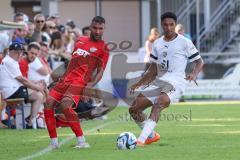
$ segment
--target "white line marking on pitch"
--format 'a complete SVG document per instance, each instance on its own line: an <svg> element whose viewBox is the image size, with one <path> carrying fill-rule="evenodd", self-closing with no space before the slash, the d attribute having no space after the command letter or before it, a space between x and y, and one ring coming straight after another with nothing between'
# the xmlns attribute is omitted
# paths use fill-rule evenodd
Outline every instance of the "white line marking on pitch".
<svg viewBox="0 0 240 160"><path fill-rule="evenodd" d="M50 146L46 148L42 150L41 150L38 152L34 154L18 159L21 160L29 160L43 155L53 150ZM117 122L118 121L114 121L112 122L111 122L104 124L98 126L90 129L85 132L85 136L86 135L96 130L101 129L112 124ZM64 139L59 143L60 147L66 143L70 141L76 137L74 136L70 136Z"/></svg>

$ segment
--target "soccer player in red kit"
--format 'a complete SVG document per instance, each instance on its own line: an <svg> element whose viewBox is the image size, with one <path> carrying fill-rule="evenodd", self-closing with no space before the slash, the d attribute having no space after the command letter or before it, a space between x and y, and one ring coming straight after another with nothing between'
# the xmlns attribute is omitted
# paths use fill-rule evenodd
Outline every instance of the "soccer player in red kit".
<svg viewBox="0 0 240 160"><path fill-rule="evenodd" d="M82 97L83 93L87 92L87 88L91 88L100 81L106 66L108 60L109 54L104 41L103 42L102 37L105 27L105 20L102 16L97 16L92 19L90 27L91 31L91 37L81 37L76 41L73 53L72 58L69 63L66 71L57 83L50 91L45 105L44 110L45 119L49 135L51 139L50 146L54 149L59 147L56 129L56 121L54 115L55 114L54 109L56 108L62 112L67 120L69 125L76 136L77 140L77 144L74 148L87 148L91 146L86 142L82 131L77 113L73 109L77 104Z"/></svg>

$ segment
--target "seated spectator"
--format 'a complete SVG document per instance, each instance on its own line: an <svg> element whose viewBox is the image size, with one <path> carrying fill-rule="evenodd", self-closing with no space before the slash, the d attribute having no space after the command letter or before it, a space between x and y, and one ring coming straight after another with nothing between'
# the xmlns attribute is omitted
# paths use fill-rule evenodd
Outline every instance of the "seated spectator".
<svg viewBox="0 0 240 160"><path fill-rule="evenodd" d="M1 122L3 121L1 120L5 120L3 119L2 118L2 113L4 112L6 105L2 98L2 95L0 90L0 128L7 128L7 126Z"/></svg>
<svg viewBox="0 0 240 160"><path fill-rule="evenodd" d="M44 87L42 83L34 83L29 80L23 76L20 70L19 64L18 62L22 56L23 50L24 49L22 45L18 43L14 43L10 45L9 50L9 54L4 57L0 66L0 80L1 78L0 85L0 89L2 92L3 98L4 100L8 99L23 98L27 102L31 102L33 111L36 108L38 108L34 106L38 106L40 102L45 94L44 89ZM27 50L32 53L36 52L35 48L30 46ZM33 93L29 94L28 95L27 87L33 90Z"/></svg>

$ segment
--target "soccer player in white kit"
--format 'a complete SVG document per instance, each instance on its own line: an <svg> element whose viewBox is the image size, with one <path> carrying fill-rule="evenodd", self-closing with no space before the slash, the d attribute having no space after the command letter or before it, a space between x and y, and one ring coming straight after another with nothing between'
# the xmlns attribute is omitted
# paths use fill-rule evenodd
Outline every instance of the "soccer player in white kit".
<svg viewBox="0 0 240 160"><path fill-rule="evenodd" d="M138 125L142 130L141 134L138 138L137 143L138 146L142 146L156 142L160 139L160 135L154 131L155 126L159 119L160 112L164 109L168 107L170 103L177 102L181 96L184 91L188 81L195 81L198 74L201 70L203 66L203 61L198 51L194 45L190 40L179 34L175 33L175 27L177 22L177 18L175 14L171 12L167 12L161 15L161 24L163 31L163 36L156 40L153 45L153 51L150 56L151 64L148 70L145 74L137 83L133 84L130 88L130 93L134 93L136 89L142 86L146 86L137 97L134 101L132 105L129 109L129 113ZM193 62L195 66L190 74L186 75L185 70L188 62ZM150 106L152 106L151 112L149 117L147 118L143 111Z"/></svg>

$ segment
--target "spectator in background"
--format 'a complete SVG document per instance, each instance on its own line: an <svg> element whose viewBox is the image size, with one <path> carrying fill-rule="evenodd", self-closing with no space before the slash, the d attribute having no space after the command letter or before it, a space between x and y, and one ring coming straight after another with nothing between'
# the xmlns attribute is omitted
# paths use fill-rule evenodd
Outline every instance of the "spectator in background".
<svg viewBox="0 0 240 160"><path fill-rule="evenodd" d="M69 55L71 55L74 48L75 41L74 38L75 40L74 36L75 37L73 33L66 31L64 27L64 32L61 32L63 37L64 46L66 50L66 53Z"/></svg>
<svg viewBox="0 0 240 160"><path fill-rule="evenodd" d="M181 24L177 24L175 28L175 32L178 34L182 35L187 38L191 40L192 40L191 36L189 34L185 33L185 30L183 25Z"/></svg>
<svg viewBox="0 0 240 160"><path fill-rule="evenodd" d="M28 26L28 30L27 34L25 38L25 40L27 44L31 43L31 38L34 32L35 28L35 27L34 23L29 21L27 24Z"/></svg>
<svg viewBox="0 0 240 160"><path fill-rule="evenodd" d="M89 26L85 26L87 27L83 27L82 30L82 34L83 36L87 36L90 37L91 31Z"/></svg>
<svg viewBox="0 0 240 160"><path fill-rule="evenodd" d="M28 26L27 24L23 22L19 22L19 24L23 24L24 26L24 28L20 29L20 28L15 30L15 35L14 33L15 37L14 35L12 42L15 43L20 43L25 45L26 43L27 45L26 40L27 39L25 39L28 33Z"/></svg>
<svg viewBox="0 0 240 160"><path fill-rule="evenodd" d="M24 13L20 12L18 12L14 15L13 20L14 18L14 22L23 22L24 20Z"/></svg>
<svg viewBox="0 0 240 160"><path fill-rule="evenodd" d="M43 87L44 93L47 93L45 82L38 80L40 81L35 81L30 78L32 76L36 76L35 79L37 78L38 75L31 75L33 71L32 71L35 66L35 68L37 73L45 73L45 68L42 68L41 62L37 61L37 57L40 51L40 46L37 42L33 42L29 44L26 55L19 61L19 64L22 75L33 83L35 84L39 84ZM26 118L27 124L27 128L35 128L37 127L32 125L35 124L37 114L40 108L43 104L45 98L43 97L47 95L43 94L40 92L33 90L30 88L28 88L29 101L31 104L31 115ZM41 63L40 64L40 65L37 64Z"/></svg>
<svg viewBox="0 0 240 160"><path fill-rule="evenodd" d="M45 41L44 41L40 43L41 46L39 58L41 62L43 65L44 66L46 67L49 75L53 74L52 73L52 68L51 70L50 66L48 62L49 50L49 44ZM47 87L49 84L49 80L51 79L48 79L48 83L46 80Z"/></svg>
<svg viewBox="0 0 240 160"><path fill-rule="evenodd" d="M67 27L68 32L73 33L74 33L75 39L75 40L79 39L79 38L81 35L81 30L78 28L76 26L73 20L68 20L66 24L66 29Z"/></svg>
<svg viewBox="0 0 240 160"><path fill-rule="evenodd" d="M152 52L152 46L155 40L160 37L160 33L157 28L152 28L150 32L150 36L149 34L147 41L146 40L144 48L139 50L139 58L141 62L146 63L145 67L144 72L146 72L150 65L149 62L150 56Z"/></svg>
<svg viewBox="0 0 240 160"><path fill-rule="evenodd" d="M50 53L53 54L58 57L62 59L63 61L68 60L72 57L70 55L66 53L66 48L65 50L64 45L61 33L59 32L54 32L51 36L52 41L50 45Z"/></svg>
<svg viewBox="0 0 240 160"><path fill-rule="evenodd" d="M10 42L10 38L8 32L6 31L0 31L0 59L1 59L5 56L6 52L6 50L8 47Z"/></svg>
<svg viewBox="0 0 240 160"><path fill-rule="evenodd" d="M49 43L50 44L52 40L51 41L51 36L55 31L56 33L57 29L56 24L52 21L46 21L44 28L42 30L42 36L44 36L48 44Z"/></svg>
<svg viewBox="0 0 240 160"><path fill-rule="evenodd" d="M40 42L42 41L42 30L45 24L45 19L44 15L40 14L38 14L34 16L34 19L35 29L31 38L31 41Z"/></svg>
<svg viewBox="0 0 240 160"><path fill-rule="evenodd" d="M60 26L60 22L59 15L55 14L56 15L52 15L47 18L47 21L51 21L55 23L57 25L55 26Z"/></svg>

